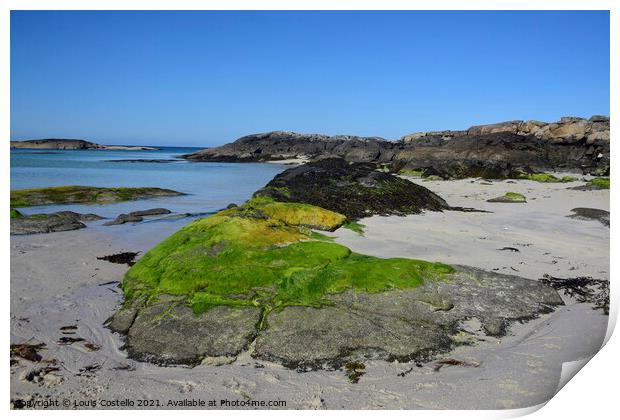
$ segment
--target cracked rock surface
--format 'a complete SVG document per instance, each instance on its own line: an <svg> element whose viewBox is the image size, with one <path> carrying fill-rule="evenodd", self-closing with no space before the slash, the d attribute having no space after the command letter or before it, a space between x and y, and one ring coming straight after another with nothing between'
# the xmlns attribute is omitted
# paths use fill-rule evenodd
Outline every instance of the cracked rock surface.
<svg viewBox="0 0 620 420"><path fill-rule="evenodd" d="M473 319L479 321L487 335L502 336L511 322L530 320L564 303L556 291L540 281L455 265L456 272L441 280L428 282L417 288L372 294L349 291L328 297L331 303L318 308L292 306L263 315L259 308L250 306L240 307L216 306L197 317L180 297L162 296L158 303L147 305L137 301L134 308L119 310L109 323L111 329L126 334L126 347L131 358L163 364L198 364L206 357L234 356L246 350L256 340L252 355L256 359L275 361L292 368L311 369L340 366L350 359L379 359L391 361L426 360L459 344L454 336L466 330L461 326Z"/></svg>

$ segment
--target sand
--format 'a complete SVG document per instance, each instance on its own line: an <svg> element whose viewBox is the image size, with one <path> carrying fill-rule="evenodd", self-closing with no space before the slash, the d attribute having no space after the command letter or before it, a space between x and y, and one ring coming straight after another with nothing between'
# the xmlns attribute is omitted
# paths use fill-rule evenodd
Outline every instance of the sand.
<svg viewBox="0 0 620 420"><path fill-rule="evenodd" d="M129 267L99 260L95 257L123 251L146 251L181 225L150 223L110 230L92 226L80 231L11 237L11 343L44 342L48 346L40 352L44 359L56 359L59 370L45 375L28 375L48 363L21 361L11 368L11 399L29 401L56 398L87 409L111 401L130 401L147 400L164 408L177 408L168 401L191 400L215 401L215 408L242 408L234 405L249 401L286 401L286 408L408 408L413 409L458 408L501 409L528 407L546 402L555 393L563 362L587 358L598 350L605 336L607 317L585 304L570 304L526 324L512 324L508 336L498 339L484 336L473 322L470 327L480 340L473 346L461 346L440 358L464 360L469 366L442 366L438 371L436 361L425 364L370 362L358 384L350 384L343 371L320 371L299 373L274 364L252 359L247 351L227 366L161 367L129 360L121 349L123 339L102 326L123 298L117 283ZM536 279L545 274L574 277L580 275L609 278L609 229L598 222L565 218L573 207L609 208L609 191L566 191L571 184L541 184L528 181L494 182L488 186L477 180L422 182L453 205L489 210L495 213L430 213L405 217L373 217L361 221L366 225L364 237L343 228L334 233L335 239L357 251L383 257L404 256L464 264ZM523 192L528 198L528 204L488 203L484 201L507 191ZM57 344L63 326L77 325L75 336L86 340L68 345ZM86 342L101 347L96 351L88 351ZM506 246L518 248L520 252L497 250ZM232 406L221 406L220 400L229 400Z"/></svg>

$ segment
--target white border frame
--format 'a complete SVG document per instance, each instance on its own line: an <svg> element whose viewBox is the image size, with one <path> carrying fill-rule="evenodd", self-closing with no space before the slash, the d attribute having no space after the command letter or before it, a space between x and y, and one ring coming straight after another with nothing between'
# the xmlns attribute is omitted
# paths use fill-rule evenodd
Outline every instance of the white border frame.
<svg viewBox="0 0 620 420"><path fill-rule="evenodd" d="M617 82L618 67L619 13L618 1L610 0L555 0L495 0L455 0L415 1L391 0L376 1L364 0L299 0L293 3L277 0L252 1L248 0L210 1L188 0L81 0L3 0L0 4L0 112L0 132L7 143L10 138L10 10L272 10L340 10L347 9L372 10L610 10L611 39L610 50L610 114L614 114L620 94ZM516 410L466 411L403 411L389 412L390 416L405 418L474 419L516 417L536 411L532 418L562 418L566 419L605 418L617 410L617 393L620 369L616 355L620 353L620 345L617 337L613 337L591 362L551 400L543 410L537 411L542 406ZM9 318L10 298L9 288L10 266L9 216L7 211L3 217L2 266L2 288L6 315L2 318L4 349L8 351L10 322ZM96 411L85 412L20 411L12 410L9 414L16 417L27 416L58 418L74 418L85 416L103 419L116 414L142 417L167 418L171 413L167 411L138 412L133 410L112 412ZM227 412L217 411L201 412L183 411L180 415L195 418L218 417L222 414L236 418L249 415L272 419L282 419L291 415L291 411L241 411ZM9 208L10 157L8 143L0 157L2 163L1 208ZM311 416L355 418L388 414L363 411L296 411L295 415L306 418ZM617 317L619 292L612 279L611 296L610 325L605 341L610 339ZM2 391L7 398L10 393L10 382L9 366L5 359L2 370ZM610 255L620 255L616 225L612 222L611 231ZM612 188L610 196L611 213L618 214L618 201ZM611 258L610 279L618 272L618 262ZM618 131L612 123L610 136L615 139ZM613 163L617 157L612 143L611 154ZM8 397L4 406L9 407Z"/></svg>

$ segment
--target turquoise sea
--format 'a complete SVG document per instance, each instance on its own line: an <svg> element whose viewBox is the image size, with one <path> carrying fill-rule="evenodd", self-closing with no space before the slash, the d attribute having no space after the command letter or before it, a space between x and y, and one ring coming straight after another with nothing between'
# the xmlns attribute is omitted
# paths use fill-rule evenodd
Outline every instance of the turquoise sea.
<svg viewBox="0 0 620 420"><path fill-rule="evenodd" d="M11 189L16 189L68 185L77 185L107 187L161 187L183 192L189 195L101 205L94 204L41 206L19 210L26 214L51 212L61 210L70 210L83 213L93 213L110 218L122 213L158 207L168 208L175 213L207 214L222 209L230 203L240 203L248 199L254 191L263 186L277 174L285 169L284 165L263 163L222 163L192 162L181 160L166 163L136 162L118 162L118 160L137 159L178 159L179 155L200 150L196 148L165 147L156 151L120 151L86 150L67 151L57 150L33 150L11 149ZM184 224L192 219L185 219Z"/></svg>

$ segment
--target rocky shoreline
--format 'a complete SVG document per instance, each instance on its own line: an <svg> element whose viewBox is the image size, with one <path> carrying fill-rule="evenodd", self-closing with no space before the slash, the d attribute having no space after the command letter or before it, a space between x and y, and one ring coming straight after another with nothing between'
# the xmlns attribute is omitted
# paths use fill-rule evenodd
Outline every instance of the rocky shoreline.
<svg viewBox="0 0 620 420"><path fill-rule="evenodd" d="M573 117L564 117L559 122L549 123L534 121L515 121L472 127L467 130L428 132L407 135L396 141L389 141L379 137L333 136L278 131L246 136L226 145L206 149L183 156L188 160L218 162L256 162L298 159L311 160L338 157L350 162L369 162L385 165L386 170L397 172L401 170L417 170L446 179L472 177L495 178L515 178L521 172L530 173L552 171L574 171L585 174L608 175L610 162L609 145L609 118L604 116L594 116L588 119Z"/></svg>

